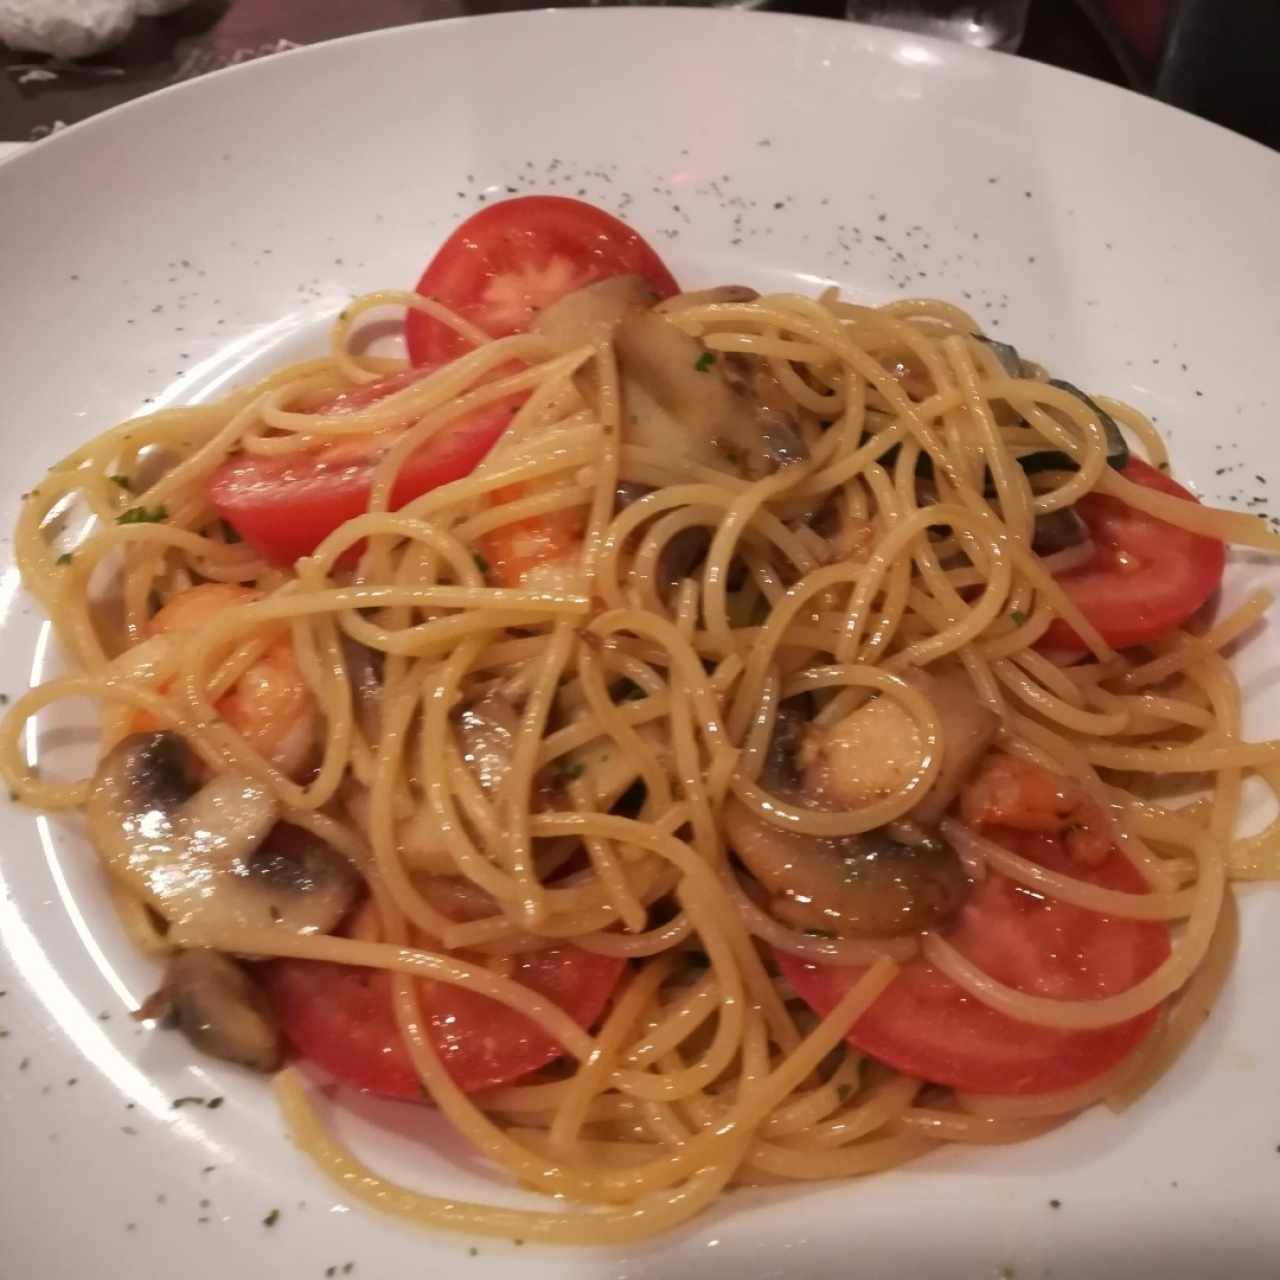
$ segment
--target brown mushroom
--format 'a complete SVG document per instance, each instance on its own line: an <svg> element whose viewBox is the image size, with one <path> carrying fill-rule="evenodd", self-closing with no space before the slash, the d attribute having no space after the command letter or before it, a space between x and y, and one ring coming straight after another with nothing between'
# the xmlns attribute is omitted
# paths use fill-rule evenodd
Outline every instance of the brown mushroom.
<svg viewBox="0 0 1280 1280"><path fill-rule="evenodd" d="M283 1041L268 1001L243 967L219 951L201 948L178 952L170 959L162 986L139 1011L142 1017L171 1017L179 1030L198 1049L213 1056L261 1071L274 1071L283 1060Z"/></svg>
<svg viewBox="0 0 1280 1280"><path fill-rule="evenodd" d="M776 825L735 799L725 808L724 823L729 844L770 896L773 914L795 927L821 930L848 937L884 937L935 927L949 920L964 902L967 882L957 855L947 842L931 831L992 742L999 719L979 701L963 671L913 672L902 678L931 702L941 728L942 758L931 788L899 822L861 835L833 838L811 836ZM872 698L831 728L806 725L794 711L779 717L766 763L765 785L790 802L820 810L856 810L898 792L921 771L926 748L917 724L897 700L883 695Z"/></svg>
<svg viewBox="0 0 1280 1280"><path fill-rule="evenodd" d="M143 894L150 905L173 925L211 928L223 933L273 926L299 933L325 932L338 922L352 901L358 879L344 859L322 842L295 828L277 827L280 806L266 785L247 775L223 772L201 785L194 756L179 734L164 731L131 735L115 747L100 765L86 808L89 832L107 870Z"/></svg>
<svg viewBox="0 0 1280 1280"><path fill-rule="evenodd" d="M764 403L750 381L739 376L732 382L723 369L723 359L658 313L652 311L629 314L615 327L614 336L626 411L626 435L629 442L667 452L751 478L760 478L790 463L807 458L807 449L789 413Z"/></svg>
<svg viewBox="0 0 1280 1280"><path fill-rule="evenodd" d="M586 345L599 346L609 340L619 322L626 316L652 307L658 299L651 286L639 276L627 275L601 280L573 291L546 308L533 323L532 330L562 349L568 350Z"/></svg>
<svg viewBox="0 0 1280 1280"><path fill-rule="evenodd" d="M884 938L932 928L950 919L964 902L967 883L961 864L949 844L933 837L913 845L902 844L883 831L838 838L815 837L774 826L734 798L726 805L723 822L728 844L769 895L773 915L798 929L817 930L843 937Z"/></svg>
<svg viewBox="0 0 1280 1280"><path fill-rule="evenodd" d="M700 306L750 303L759 299L759 293L748 286L736 285L724 285L701 290L682 292L657 304L653 310L659 314L674 314Z"/></svg>
<svg viewBox="0 0 1280 1280"><path fill-rule="evenodd" d="M494 689L458 711L456 719L463 760L484 791L491 796L498 791L508 774L520 723L519 713L507 698Z"/></svg>

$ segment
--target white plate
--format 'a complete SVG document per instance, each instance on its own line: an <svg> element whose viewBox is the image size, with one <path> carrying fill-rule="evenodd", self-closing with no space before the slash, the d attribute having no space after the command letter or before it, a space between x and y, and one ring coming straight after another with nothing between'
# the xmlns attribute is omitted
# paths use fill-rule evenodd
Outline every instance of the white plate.
<svg viewBox="0 0 1280 1280"><path fill-rule="evenodd" d="M1034 64L884 32L809 20L698 11L626 10L511 15L398 29L290 53L163 92L58 135L0 169L2 434L8 460L0 524L10 529L19 493L72 444L145 404L205 397L280 359L318 348L325 324L353 291L408 284L459 216L511 190L580 193L629 217L691 286L727 280L811 288L832 280L874 300L924 292L966 301L988 326L1077 381L1143 405L1172 437L1178 464L1209 497L1241 505L1279 491L1274 368L1280 342L1279 159L1249 142L1126 93ZM0 812L4 975L0 979L0 1097L4 1102L1 1268L7 1277L154 1276L320 1276L350 1260L356 1280L411 1275L566 1277L915 1277L1274 1276L1280 1170L1275 973L1280 954L1280 895L1245 894L1243 951L1226 996L1189 1052L1150 1097L1121 1118L1100 1111L1023 1148L939 1152L898 1175L771 1194L738 1194L672 1237L633 1251L551 1252L424 1233L350 1205L287 1144L263 1082L190 1054L180 1038L136 1030L126 1015L155 979L113 926L92 859L74 825ZM378 1147L381 1160L427 1189L511 1197L453 1146L410 1141L433 1124L419 1109L363 1103L341 1123ZM46 632L7 558L0 579L0 688L14 694L49 661ZM1241 659L1252 732L1274 727L1276 645L1266 634ZM173 1097L223 1094L220 1110L171 1109ZM1234 572L1232 594L1270 571L1251 565Z"/></svg>

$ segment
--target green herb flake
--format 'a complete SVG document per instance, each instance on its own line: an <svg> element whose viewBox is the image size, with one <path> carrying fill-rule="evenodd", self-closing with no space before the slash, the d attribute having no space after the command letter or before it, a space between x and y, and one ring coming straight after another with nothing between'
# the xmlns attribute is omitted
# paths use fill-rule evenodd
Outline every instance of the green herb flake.
<svg viewBox="0 0 1280 1280"><path fill-rule="evenodd" d="M1022 626L1027 620L1027 615L1020 610L1011 610L1010 616L1015 625Z"/></svg>
<svg viewBox="0 0 1280 1280"><path fill-rule="evenodd" d="M132 483L131 479L127 476L122 474L114 474L109 476L109 480L126 492L133 492Z"/></svg>
<svg viewBox="0 0 1280 1280"><path fill-rule="evenodd" d="M73 556L71 552L64 552L57 557L55 563L59 566L66 566L72 564Z"/></svg>
<svg viewBox="0 0 1280 1280"><path fill-rule="evenodd" d="M840 1104L844 1104L852 1095L853 1091L853 1086L849 1084L840 1084L837 1088L837 1097Z"/></svg>
<svg viewBox="0 0 1280 1280"><path fill-rule="evenodd" d="M206 1106L206 1100L203 1096L189 1095L179 1097L174 1099L171 1104L171 1109L180 1109L185 1106Z"/></svg>
<svg viewBox="0 0 1280 1280"><path fill-rule="evenodd" d="M808 928L803 931L808 936L816 938L829 940L834 938L835 934L827 930L816 928Z"/></svg>
<svg viewBox="0 0 1280 1280"><path fill-rule="evenodd" d="M162 522L168 518L167 507L160 505L154 508L138 507L128 509L116 518L116 523L120 525L127 525Z"/></svg>
<svg viewBox="0 0 1280 1280"><path fill-rule="evenodd" d="M713 352L707 351L702 354L694 363L694 369L703 373L709 372L715 358Z"/></svg>
<svg viewBox="0 0 1280 1280"><path fill-rule="evenodd" d="M618 696L620 700L626 701L643 699L648 696L644 688L628 678L623 683Z"/></svg>
<svg viewBox="0 0 1280 1280"><path fill-rule="evenodd" d="M585 763L578 761L564 768L564 776L570 780L578 780L584 776L586 769Z"/></svg>
<svg viewBox="0 0 1280 1280"><path fill-rule="evenodd" d="M223 1104L225 1099L221 1096L216 1096L209 1099L206 1105L207 1109L212 1110L219 1109Z"/></svg>
<svg viewBox="0 0 1280 1280"><path fill-rule="evenodd" d="M280 1219L280 1210L274 1207L262 1220L262 1225L269 1228L274 1227Z"/></svg>

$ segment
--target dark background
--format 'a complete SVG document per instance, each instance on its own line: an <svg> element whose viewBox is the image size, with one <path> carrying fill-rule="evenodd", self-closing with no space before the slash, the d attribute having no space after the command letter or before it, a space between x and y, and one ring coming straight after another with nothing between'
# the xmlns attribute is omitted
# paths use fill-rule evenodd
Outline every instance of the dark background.
<svg viewBox="0 0 1280 1280"><path fill-rule="evenodd" d="M43 137L60 121L67 125L166 85L291 45L312 43L358 32L437 18L543 6L549 0L200 0L165 18L141 19L127 41L106 53L70 67L55 66L43 57L14 53L0 45L0 140L21 141ZM1021 55L1160 96L1275 147L1280 145L1280 8L1278 0L1033 0ZM844 0L774 0L768 8L838 18ZM562 8L581 0L561 0Z"/></svg>

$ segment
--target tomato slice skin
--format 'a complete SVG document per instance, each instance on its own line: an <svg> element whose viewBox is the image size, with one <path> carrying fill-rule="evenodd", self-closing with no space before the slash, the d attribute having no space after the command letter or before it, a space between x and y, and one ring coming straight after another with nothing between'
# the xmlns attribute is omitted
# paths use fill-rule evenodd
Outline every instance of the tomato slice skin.
<svg viewBox="0 0 1280 1280"><path fill-rule="evenodd" d="M264 984L285 1035L296 1051L347 1085L387 1097L422 1100L422 1090L392 1013L390 976L384 972L315 961L278 960L264 966ZM562 1055L562 1047L516 1011L464 988L423 980L418 983L422 1010L434 1045L455 1083L469 1093L515 1081ZM565 945L521 955L512 978L555 1002L585 1028L598 1020L623 972L624 961Z"/></svg>
<svg viewBox="0 0 1280 1280"><path fill-rule="evenodd" d="M908 963L847 1035L850 1045L908 1075L974 1093L1035 1094L1073 1088L1103 1073L1127 1058L1152 1030L1159 1008L1114 1026L1088 1031L1062 1031L1020 1023L972 999L931 965L920 957ZM948 938L959 951L999 981L1032 994L1061 999L1096 999L1127 990L1159 967L1170 951L1168 928L1161 922L1112 919L1040 896L991 871L972 892ZM1128 892L1145 892L1143 877L1116 851L1097 869L1073 863L1056 837L986 828L985 836L1046 867L1103 887ZM827 1014L866 969L812 964L779 951L778 966L801 997L820 1014Z"/></svg>
<svg viewBox="0 0 1280 1280"><path fill-rule="evenodd" d="M1087 494L1074 508L1088 527L1097 549L1091 561L1058 577L1059 583L1111 646L1119 649L1143 644L1179 626L1208 600L1221 583L1225 564L1225 545L1220 540L1177 528L1106 495ZM1121 474L1135 484L1193 502L1196 497L1163 472L1138 459L1131 459ZM1086 647L1067 622L1055 618L1039 643L1042 649L1077 652Z"/></svg>
<svg viewBox="0 0 1280 1280"><path fill-rule="evenodd" d="M585 202L558 196L526 196L491 204L470 217L453 232L426 268L416 287L419 294L438 300L495 338L526 331L538 312L565 294L601 279L628 274L642 276L662 299L679 292L678 284L655 251L636 232L615 217ZM453 330L430 316L412 310L406 317L406 342L412 364L437 364L464 354L471 346Z"/></svg>
<svg viewBox="0 0 1280 1280"><path fill-rule="evenodd" d="M344 441L314 452L289 456L234 455L214 472L208 491L215 508L242 538L273 564L285 566L310 553L337 527L367 510L374 467L396 436L394 432ZM467 476L487 454L505 430L523 397L508 397L451 423L405 461L393 486L390 506L395 510L432 489ZM429 372L416 367L341 395L312 410L319 414L353 413L399 390Z"/></svg>

